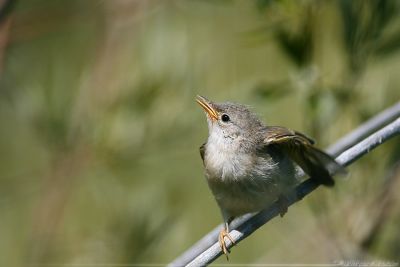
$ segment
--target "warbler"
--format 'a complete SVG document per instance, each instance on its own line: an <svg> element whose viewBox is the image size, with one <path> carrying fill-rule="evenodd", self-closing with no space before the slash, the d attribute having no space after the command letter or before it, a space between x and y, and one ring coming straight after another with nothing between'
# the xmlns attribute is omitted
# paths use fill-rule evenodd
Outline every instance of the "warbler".
<svg viewBox="0 0 400 267"><path fill-rule="evenodd" d="M338 172L345 172L344 168L330 156L314 146L314 141L302 133L280 126L267 126L252 112L245 106L240 104L227 102L223 103L215 103L201 96L197 96L196 101L204 110L206 114L209 132L207 140L200 148L200 152L204 167L207 182L220 208L224 222L224 226L219 235L219 242L221 249L226 256L229 252L224 237L235 243L229 234L229 224L233 218L247 213L260 211L273 201L283 200L279 203L285 203L285 198L301 180L299 167L316 182L330 187L334 185L332 174ZM281 217L287 210L287 205L282 204Z"/></svg>

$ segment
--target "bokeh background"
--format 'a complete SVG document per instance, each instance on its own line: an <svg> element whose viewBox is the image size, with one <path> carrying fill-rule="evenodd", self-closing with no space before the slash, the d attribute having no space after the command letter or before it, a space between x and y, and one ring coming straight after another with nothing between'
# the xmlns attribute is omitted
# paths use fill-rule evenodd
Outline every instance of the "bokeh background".
<svg viewBox="0 0 400 267"><path fill-rule="evenodd" d="M106 264L167 264L223 220L205 181L198 149L207 137L205 115L194 99L198 93L220 102L228 100L248 104L269 124L286 126L303 132L317 139L319 147L326 147L367 119L400 100L400 6L397 0L346 1L200 0L40 0L20 1L2 0L0 18L0 266ZM400 261L400 141L396 137L353 164L346 178L340 179L332 190L322 188L291 208L283 219L276 218L232 250L230 263L328 263L340 260L363 260ZM225 257L216 262L226 264Z"/></svg>

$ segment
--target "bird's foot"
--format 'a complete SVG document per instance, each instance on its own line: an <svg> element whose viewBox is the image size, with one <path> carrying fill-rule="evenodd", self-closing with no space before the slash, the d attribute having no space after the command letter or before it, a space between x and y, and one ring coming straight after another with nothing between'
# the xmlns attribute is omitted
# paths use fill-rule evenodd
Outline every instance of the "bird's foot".
<svg viewBox="0 0 400 267"><path fill-rule="evenodd" d="M232 244L236 244L235 243L233 239L229 234L229 233L226 229L222 229L219 234L219 239L218 237L220 247L222 251L226 256L227 260L229 260L228 255L230 252L226 245L224 238L226 237L230 240Z"/></svg>
<svg viewBox="0 0 400 267"><path fill-rule="evenodd" d="M287 197L283 195L280 195L278 199L278 203L280 212L280 217L282 217L287 213L289 204L289 201Z"/></svg>

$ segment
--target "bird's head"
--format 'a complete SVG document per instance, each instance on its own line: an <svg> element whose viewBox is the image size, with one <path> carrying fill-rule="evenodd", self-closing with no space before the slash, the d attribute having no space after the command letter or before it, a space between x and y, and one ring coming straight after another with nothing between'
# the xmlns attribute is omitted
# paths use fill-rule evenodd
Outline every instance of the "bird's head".
<svg viewBox="0 0 400 267"><path fill-rule="evenodd" d="M207 116L208 127L210 136L214 135L218 135L225 138L234 139L238 137L246 138L250 135L254 135L263 125L254 113L249 110L246 106L239 104L227 102L221 103L215 103L201 96L197 96L196 101L204 110Z"/></svg>

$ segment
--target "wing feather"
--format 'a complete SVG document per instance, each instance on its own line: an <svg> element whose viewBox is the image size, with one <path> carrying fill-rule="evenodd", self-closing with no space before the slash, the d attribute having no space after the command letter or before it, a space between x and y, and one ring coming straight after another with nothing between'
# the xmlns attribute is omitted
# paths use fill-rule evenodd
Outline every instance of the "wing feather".
<svg viewBox="0 0 400 267"><path fill-rule="evenodd" d="M273 145L279 147L294 161L313 179L324 185L330 186L334 186L334 181L331 175L338 172L345 173L345 169L330 156L313 145L314 141L302 133L278 126L271 126L266 128L264 142L266 146Z"/></svg>
<svg viewBox="0 0 400 267"><path fill-rule="evenodd" d="M206 143L204 143L200 146L199 150L201 158L203 162L204 165L204 160L206 148L205 147Z"/></svg>

